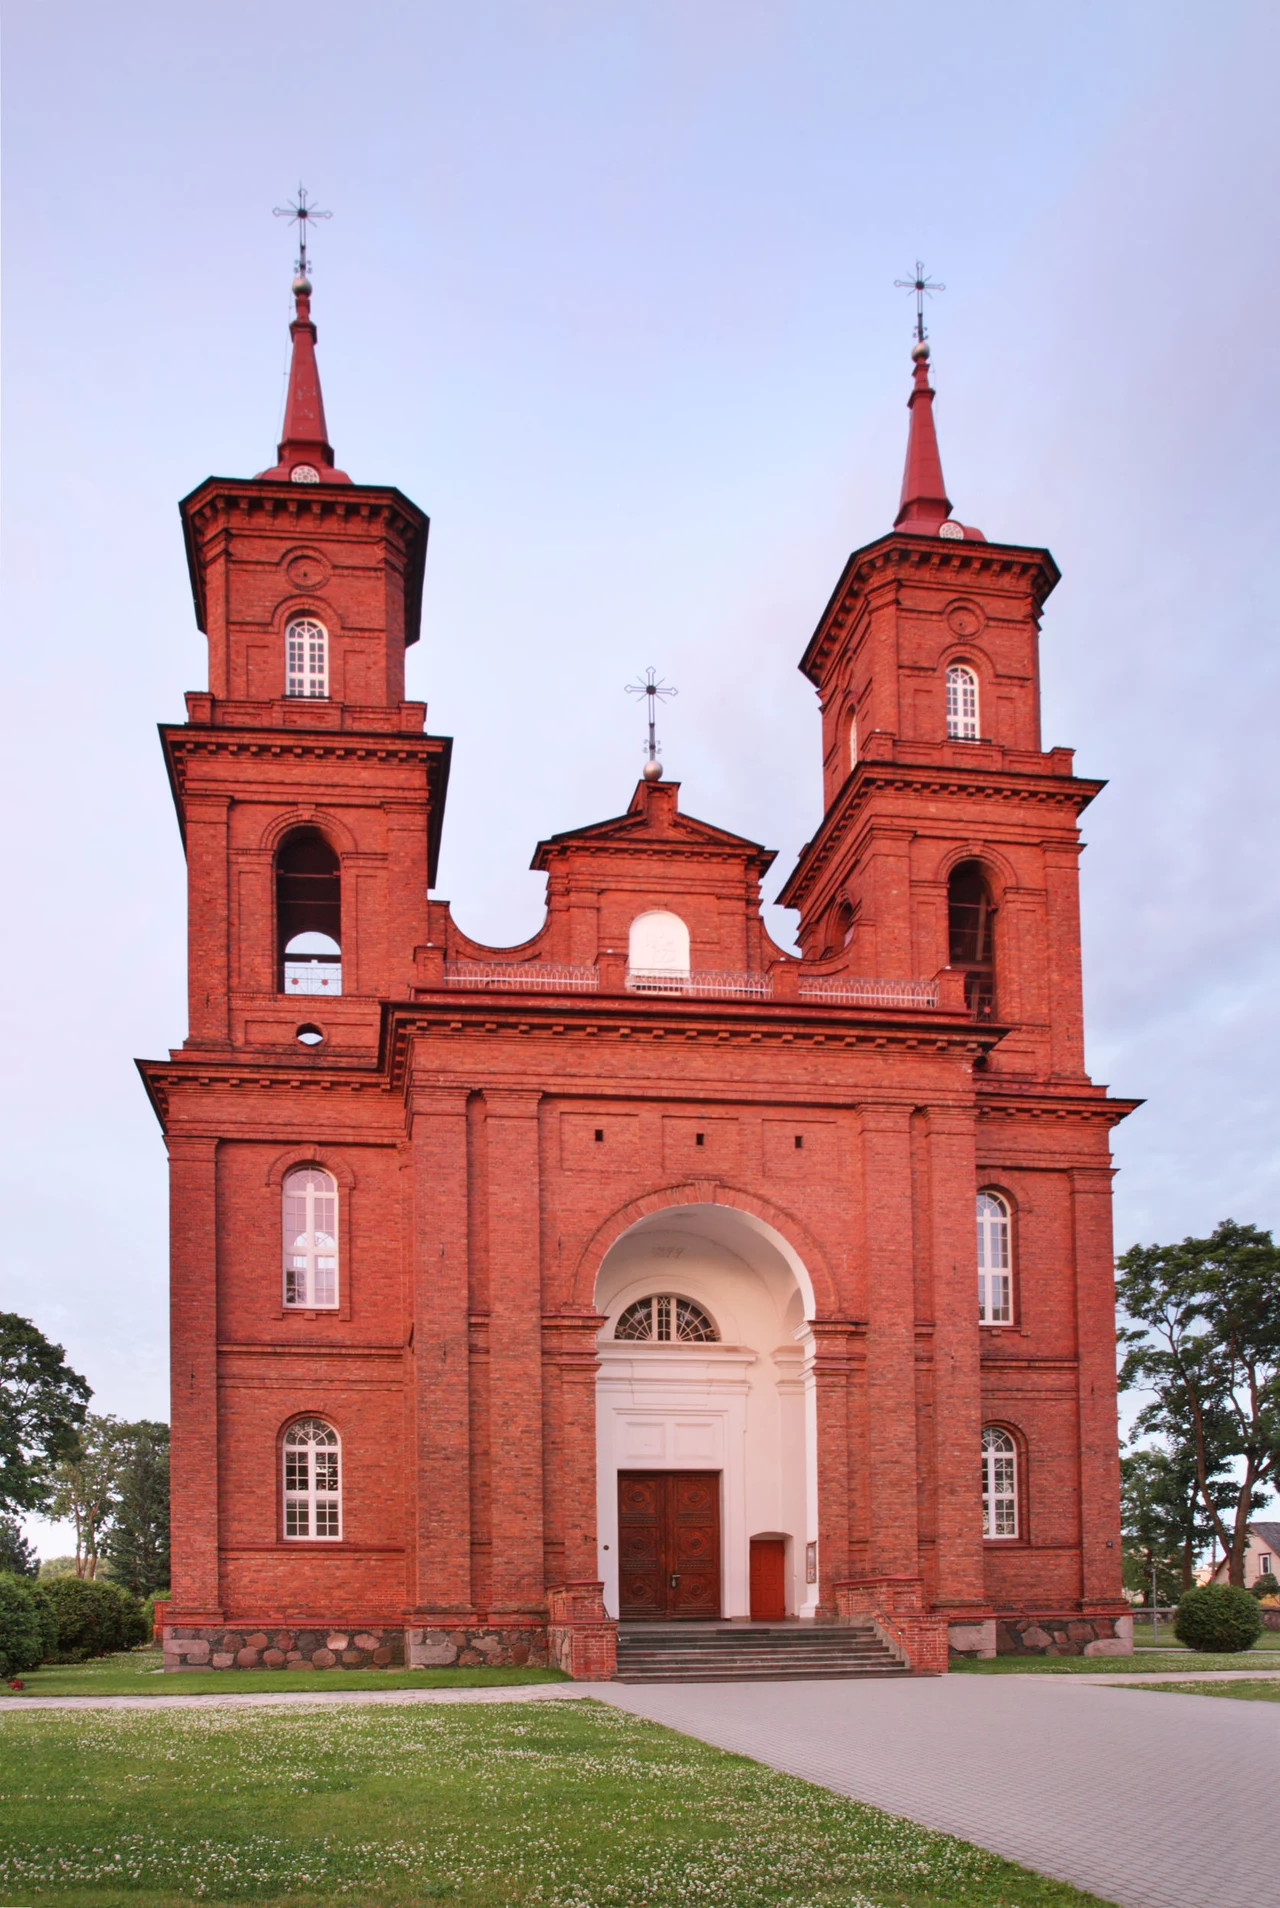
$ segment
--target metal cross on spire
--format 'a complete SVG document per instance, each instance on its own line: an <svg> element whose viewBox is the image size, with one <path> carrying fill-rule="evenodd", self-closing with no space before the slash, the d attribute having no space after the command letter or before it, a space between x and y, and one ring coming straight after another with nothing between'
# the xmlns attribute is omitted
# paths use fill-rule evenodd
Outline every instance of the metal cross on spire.
<svg viewBox="0 0 1280 1908"><path fill-rule="evenodd" d="M666 700L677 696L678 690L657 676L656 670L651 665L644 673L643 679L625 686L625 693L647 697L648 724L647 759L643 773L646 780L655 781L662 779L662 765L658 758L656 734L656 708L659 699Z"/></svg>
<svg viewBox="0 0 1280 1908"><path fill-rule="evenodd" d="M305 187L300 184L295 202L283 207L273 208L273 216L289 218L291 224L299 225L299 252L296 262L297 273L305 278L308 274L307 239L308 223L314 220L328 220L333 216L331 211L318 209L309 204Z"/></svg>
<svg viewBox="0 0 1280 1908"><path fill-rule="evenodd" d="M910 280L894 280L895 287L914 292L917 306L915 335L917 343L924 343L927 335L923 320L924 298L947 289L944 283L932 281L925 273L922 260L915 263L915 276Z"/></svg>

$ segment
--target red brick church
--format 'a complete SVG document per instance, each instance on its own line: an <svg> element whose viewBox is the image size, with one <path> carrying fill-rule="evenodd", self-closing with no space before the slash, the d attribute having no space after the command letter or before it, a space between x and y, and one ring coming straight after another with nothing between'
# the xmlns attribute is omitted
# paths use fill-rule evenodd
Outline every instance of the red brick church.
<svg viewBox="0 0 1280 1908"><path fill-rule="evenodd" d="M1084 1072L1077 881L1078 816L1103 785L1074 775L1071 750L1041 746L1038 659L1040 609L1059 575L1048 551L993 541L951 515L935 439L927 343L916 344L905 479L895 525L852 553L800 661L821 706L825 810L780 895L798 914L798 957L772 943L759 913L770 850L685 812L654 760L620 814L539 842L531 865L548 879L545 925L520 947L480 946L432 898L452 749L404 692L404 650L418 640L428 520L403 493L336 469L324 419L307 278L298 277L284 434L274 466L249 479L208 478L181 505L197 622L208 638L209 682L161 736L189 870L189 1037L167 1060L140 1064L172 1163L173 1579L168 1665L558 1662L578 1677L612 1674L616 1640L639 1652L749 1617L803 1644L858 1635L915 1673L945 1669L948 1651L1122 1649L1108 1129L1129 1110Z"/></svg>

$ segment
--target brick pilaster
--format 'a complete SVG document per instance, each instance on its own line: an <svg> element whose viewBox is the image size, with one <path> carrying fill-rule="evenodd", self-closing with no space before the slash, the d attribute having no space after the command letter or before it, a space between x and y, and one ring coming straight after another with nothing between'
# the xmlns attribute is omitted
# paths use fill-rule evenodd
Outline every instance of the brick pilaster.
<svg viewBox="0 0 1280 1908"><path fill-rule="evenodd" d="M220 1622L217 1337L218 1307L217 1228L217 1140L211 1136L170 1135L168 1141L170 1168L171 1390L172 1457L170 1491L172 1535L172 1586L171 1621Z"/></svg>
<svg viewBox="0 0 1280 1908"><path fill-rule="evenodd" d="M416 1609L437 1613L466 1613L472 1608L471 1545L467 1131L466 1091L414 1087L412 1098L413 1186L413 1418L416 1465L413 1480L416 1552L412 1594Z"/></svg>
<svg viewBox="0 0 1280 1908"><path fill-rule="evenodd" d="M936 1482L936 1602L950 1609L983 1604L984 1592L980 1498L973 1482L978 1471L981 1430L981 1384L974 1213L975 1163L975 1123L972 1108L929 1109L928 1144L933 1347L933 1459Z"/></svg>
<svg viewBox="0 0 1280 1908"><path fill-rule="evenodd" d="M492 1443L492 1609L496 1612L526 1611L544 1606L543 1507L539 1136L537 1092L486 1091L488 1243L490 1298L490 1383Z"/></svg>
<svg viewBox="0 0 1280 1908"><path fill-rule="evenodd" d="M872 1576L916 1577L919 1571L918 1530L914 1281L909 1108L871 1105L860 1108L863 1165L868 1328L866 1344L870 1559Z"/></svg>

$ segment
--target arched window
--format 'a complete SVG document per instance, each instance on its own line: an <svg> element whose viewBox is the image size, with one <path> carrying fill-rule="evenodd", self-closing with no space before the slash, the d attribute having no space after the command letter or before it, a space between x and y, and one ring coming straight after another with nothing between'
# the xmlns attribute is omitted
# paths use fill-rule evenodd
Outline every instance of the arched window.
<svg viewBox="0 0 1280 1908"><path fill-rule="evenodd" d="M681 918L667 911L655 910L640 915L632 921L629 938L629 984L640 991L683 992L690 972L690 940L688 928Z"/></svg>
<svg viewBox="0 0 1280 1908"><path fill-rule="evenodd" d="M283 1185L283 1281L285 1306L313 1310L335 1308L338 1304L337 1184L329 1174L315 1167L302 1167L287 1173Z"/></svg>
<svg viewBox="0 0 1280 1908"><path fill-rule="evenodd" d="M851 771L856 765L858 761L858 726L856 709L850 709L847 718L847 771Z"/></svg>
<svg viewBox="0 0 1280 1908"><path fill-rule="evenodd" d="M283 1448L284 1480L284 1535L290 1539L341 1539L340 1443L335 1429L320 1418L307 1418L291 1424L286 1432Z"/></svg>
<svg viewBox="0 0 1280 1908"><path fill-rule="evenodd" d="M857 911L846 896L829 910L825 918L822 957L830 956L849 946L853 938Z"/></svg>
<svg viewBox="0 0 1280 1908"><path fill-rule="evenodd" d="M689 1300L670 1294L651 1296L635 1302L626 1308L616 1322L614 1340L694 1343L717 1342L719 1335L709 1316L698 1306Z"/></svg>
<svg viewBox="0 0 1280 1908"><path fill-rule="evenodd" d="M341 883L339 858L318 830L303 829L288 837L276 857L276 916L280 991L287 994L342 995L341 934Z"/></svg>
<svg viewBox="0 0 1280 1908"><path fill-rule="evenodd" d="M982 1324L1007 1324L1012 1322L1011 1214L1008 1204L999 1194L980 1190L976 1202L979 1317Z"/></svg>
<svg viewBox="0 0 1280 1908"><path fill-rule="evenodd" d="M286 654L286 697L328 697L328 634L323 624L310 617L295 617L287 626L285 634Z"/></svg>
<svg viewBox="0 0 1280 1908"><path fill-rule="evenodd" d="M985 1538L1008 1539L1018 1537L1018 1503L1017 1448L1012 1435L1001 1428L988 1426L982 1432L982 1494L983 1534Z"/></svg>
<svg viewBox="0 0 1280 1908"><path fill-rule="evenodd" d="M970 1012L980 1019L991 1019L994 1012L994 912L986 879L980 863L966 860L954 868L948 881L949 964L963 972L965 979L965 1000Z"/></svg>
<svg viewBox="0 0 1280 1908"><path fill-rule="evenodd" d="M977 740L979 735L978 679L973 670L965 665L953 663L946 671L947 733L949 739Z"/></svg>

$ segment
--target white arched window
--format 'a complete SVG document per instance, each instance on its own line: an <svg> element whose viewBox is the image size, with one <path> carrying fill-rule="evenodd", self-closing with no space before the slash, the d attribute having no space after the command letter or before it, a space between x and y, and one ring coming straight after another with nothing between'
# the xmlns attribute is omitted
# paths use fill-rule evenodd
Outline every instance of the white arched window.
<svg viewBox="0 0 1280 1908"><path fill-rule="evenodd" d="M982 1505L984 1537L994 1539L1016 1538L1018 1534L1017 1448L1013 1438L1007 1431L989 1425L982 1432Z"/></svg>
<svg viewBox="0 0 1280 1908"><path fill-rule="evenodd" d="M680 917L667 911L656 910L639 915L631 924L629 939L629 978L643 987L679 991L690 973L690 938L687 926Z"/></svg>
<svg viewBox="0 0 1280 1908"><path fill-rule="evenodd" d="M312 1310L334 1308L338 1303L337 1184L329 1174L315 1167L302 1167L287 1173L283 1185L283 1259L284 1305Z"/></svg>
<svg viewBox="0 0 1280 1908"><path fill-rule="evenodd" d="M296 617L286 627L286 697L327 697L329 692L327 632L323 624L310 617Z"/></svg>
<svg viewBox="0 0 1280 1908"><path fill-rule="evenodd" d="M336 1431L322 1419L310 1418L295 1422L286 1431L283 1448L284 1474L284 1534L287 1539L341 1539L341 1512L340 1443Z"/></svg>
<svg viewBox="0 0 1280 1908"><path fill-rule="evenodd" d="M858 761L858 732L857 711L854 709L849 711L847 719L847 770L851 771L856 765Z"/></svg>
<svg viewBox="0 0 1280 1908"><path fill-rule="evenodd" d="M675 1295L663 1294L644 1298L628 1306L619 1317L614 1332L614 1340L694 1343L717 1342L719 1335L709 1316L693 1302Z"/></svg>
<svg viewBox="0 0 1280 1908"><path fill-rule="evenodd" d="M978 679L974 671L965 665L953 664L946 671L947 733L949 739L979 739Z"/></svg>
<svg viewBox="0 0 1280 1908"><path fill-rule="evenodd" d="M976 1199L979 1317L982 1324L1007 1324L1012 1322L1011 1214L1008 1204L999 1194L980 1190Z"/></svg>

